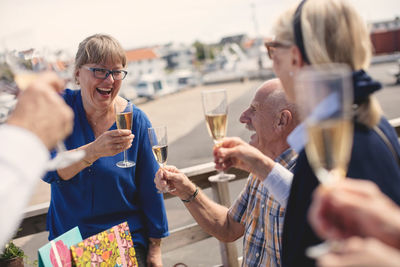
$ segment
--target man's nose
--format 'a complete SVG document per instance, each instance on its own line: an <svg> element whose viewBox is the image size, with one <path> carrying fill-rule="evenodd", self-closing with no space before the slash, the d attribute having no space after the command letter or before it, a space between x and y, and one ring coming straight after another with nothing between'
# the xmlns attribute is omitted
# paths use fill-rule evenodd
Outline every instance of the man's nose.
<svg viewBox="0 0 400 267"><path fill-rule="evenodd" d="M245 123L249 122L249 119L247 115L247 110L243 112L240 117L239 120L241 123Z"/></svg>

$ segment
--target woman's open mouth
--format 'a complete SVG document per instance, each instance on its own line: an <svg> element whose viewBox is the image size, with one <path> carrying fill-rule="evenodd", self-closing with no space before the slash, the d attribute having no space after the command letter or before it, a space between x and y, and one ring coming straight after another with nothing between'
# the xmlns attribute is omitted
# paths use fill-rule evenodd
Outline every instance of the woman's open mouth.
<svg viewBox="0 0 400 267"><path fill-rule="evenodd" d="M97 92L103 95L110 95L112 91L112 88L96 88Z"/></svg>

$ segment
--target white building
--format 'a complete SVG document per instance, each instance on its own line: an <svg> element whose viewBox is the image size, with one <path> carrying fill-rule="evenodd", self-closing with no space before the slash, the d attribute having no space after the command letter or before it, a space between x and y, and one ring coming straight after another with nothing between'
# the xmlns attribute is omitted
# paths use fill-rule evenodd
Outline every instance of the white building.
<svg viewBox="0 0 400 267"><path fill-rule="evenodd" d="M134 81L140 78L140 76L147 74L153 74L157 75L164 74L167 63L164 58L162 58L159 51L159 47L149 47L147 48L142 48L130 50L126 51L127 59L127 70L129 73L127 77L129 81Z"/></svg>
<svg viewBox="0 0 400 267"><path fill-rule="evenodd" d="M168 70L192 70L196 54L195 47L182 44L170 43L161 47L160 48L160 52L162 56L166 61Z"/></svg>

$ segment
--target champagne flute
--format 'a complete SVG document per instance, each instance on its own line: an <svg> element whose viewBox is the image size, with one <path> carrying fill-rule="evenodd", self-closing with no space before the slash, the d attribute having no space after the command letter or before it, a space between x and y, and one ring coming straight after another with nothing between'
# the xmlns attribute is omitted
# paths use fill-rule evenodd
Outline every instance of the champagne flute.
<svg viewBox="0 0 400 267"><path fill-rule="evenodd" d="M161 126L157 127L154 127L148 128L148 132L150 143L151 144L153 153L156 159L160 166L160 168L163 168L167 161L168 151L167 129L167 127L165 126ZM171 189L167 186L166 188L160 191L157 192L159 193L165 193L175 191L175 189Z"/></svg>
<svg viewBox="0 0 400 267"><path fill-rule="evenodd" d="M218 146L220 141L226 136L227 126L227 116L228 110L227 93L225 89L219 89L215 90L210 90L202 91L202 100L206 123L209 134L212 138L216 146ZM222 171L216 175L208 177L210 181L220 182L234 179L235 175L231 174L227 174Z"/></svg>
<svg viewBox="0 0 400 267"><path fill-rule="evenodd" d="M0 60L0 92L1 98L0 105L2 109L0 117L0 123L5 122L9 114L13 109L17 101L17 94L24 90L37 78L39 73L43 71L54 71L59 74L58 69L54 67L55 62L48 61L43 55L36 50L32 49L24 52L17 52L3 51ZM57 156L47 162L46 168L48 171L66 167L80 160L84 157L85 153L83 150L73 151L67 151L64 144L61 140L56 146Z"/></svg>
<svg viewBox="0 0 400 267"><path fill-rule="evenodd" d="M306 154L310 164L316 176L323 186L327 186L346 176L348 164L350 159L353 137L352 111L353 95L353 91L351 79L351 71L346 65L340 64L326 64L313 67L307 67L302 70L296 78L296 102L305 123L308 138L305 149ZM329 240L321 244L308 248L306 253L309 257L316 258L337 246L339 241Z"/></svg>
<svg viewBox="0 0 400 267"><path fill-rule="evenodd" d="M124 107L117 103L116 102L114 106L116 115L116 120L117 128L120 129L127 129L131 130L132 128L133 116L133 103L128 101L125 107ZM116 163L116 167L117 166L121 168L127 168L132 167L136 165L136 163L127 159L127 150L124 150L124 157L123 161L120 161Z"/></svg>

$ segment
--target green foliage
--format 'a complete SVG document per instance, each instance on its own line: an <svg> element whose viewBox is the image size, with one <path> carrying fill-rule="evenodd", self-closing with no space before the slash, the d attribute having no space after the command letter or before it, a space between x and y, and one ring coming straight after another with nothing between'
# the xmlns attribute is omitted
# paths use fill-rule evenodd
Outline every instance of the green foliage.
<svg viewBox="0 0 400 267"><path fill-rule="evenodd" d="M10 67L7 63L0 63L0 80L5 82L9 84L14 82L14 74Z"/></svg>
<svg viewBox="0 0 400 267"><path fill-rule="evenodd" d="M196 56L197 60L201 61L205 60L206 57L205 52L205 45L199 41L197 41L192 45L195 47L196 51Z"/></svg>
<svg viewBox="0 0 400 267"><path fill-rule="evenodd" d="M214 46L205 44L199 41L195 41L193 44L196 50L196 60L202 62L208 59L214 59L214 51L215 47Z"/></svg>
<svg viewBox="0 0 400 267"><path fill-rule="evenodd" d="M15 245L11 240L9 243L7 243L3 252L0 256L0 260L5 260L14 258L19 257L24 257L25 255L23 250Z"/></svg>

